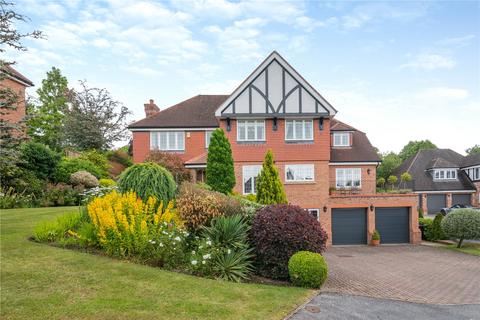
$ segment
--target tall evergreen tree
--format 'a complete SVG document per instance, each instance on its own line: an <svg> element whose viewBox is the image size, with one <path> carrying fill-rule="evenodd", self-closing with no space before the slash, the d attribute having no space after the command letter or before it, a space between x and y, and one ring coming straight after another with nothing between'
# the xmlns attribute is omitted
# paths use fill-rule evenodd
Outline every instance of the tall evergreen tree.
<svg viewBox="0 0 480 320"><path fill-rule="evenodd" d="M29 109L30 118L27 123L29 135L36 141L48 145L51 149L58 150L62 148L63 141L62 132L62 127L67 109L68 95L68 80L63 76L58 68L53 67L51 71L47 72L46 78L42 80L42 86L37 90L38 98L38 104L30 104Z"/></svg>
<svg viewBox="0 0 480 320"><path fill-rule="evenodd" d="M235 185L235 179L233 159L230 143L222 129L216 129L212 134L208 150L206 173L206 183L214 190L226 194L231 193L233 188Z"/></svg>
<svg viewBox="0 0 480 320"><path fill-rule="evenodd" d="M272 151L268 150L265 157L260 174L257 178L256 187L256 198L258 203L265 204L280 204L287 203L287 200L283 185L280 179L278 170L274 164L274 160Z"/></svg>

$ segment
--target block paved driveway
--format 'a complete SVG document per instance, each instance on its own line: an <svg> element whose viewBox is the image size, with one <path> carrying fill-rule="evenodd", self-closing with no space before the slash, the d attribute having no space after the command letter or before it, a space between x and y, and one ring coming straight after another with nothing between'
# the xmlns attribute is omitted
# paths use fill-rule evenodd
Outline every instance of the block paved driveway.
<svg viewBox="0 0 480 320"><path fill-rule="evenodd" d="M392 246L383 245L379 247L360 246L336 247L329 248L325 254L329 267L329 277L321 291L399 300L421 303L440 304L480 304L480 257L456 252L436 247L406 245Z"/></svg>

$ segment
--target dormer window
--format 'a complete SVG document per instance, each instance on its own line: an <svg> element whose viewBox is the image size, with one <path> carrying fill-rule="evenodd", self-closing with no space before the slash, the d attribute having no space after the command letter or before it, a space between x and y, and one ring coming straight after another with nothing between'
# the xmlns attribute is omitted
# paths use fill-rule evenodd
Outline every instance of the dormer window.
<svg viewBox="0 0 480 320"><path fill-rule="evenodd" d="M455 169L435 169L433 173L433 176L435 180L453 180L457 179L457 170Z"/></svg>
<svg viewBox="0 0 480 320"><path fill-rule="evenodd" d="M351 145L350 140L350 133L348 132L336 132L334 133L333 134L333 146L336 147L348 147Z"/></svg>

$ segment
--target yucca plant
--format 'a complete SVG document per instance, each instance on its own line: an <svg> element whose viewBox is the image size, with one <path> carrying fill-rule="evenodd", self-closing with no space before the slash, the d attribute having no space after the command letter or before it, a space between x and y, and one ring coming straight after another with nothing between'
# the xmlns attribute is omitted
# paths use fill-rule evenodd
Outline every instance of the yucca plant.
<svg viewBox="0 0 480 320"><path fill-rule="evenodd" d="M237 215L225 217L219 217L213 220L211 226L202 228L204 237L210 238L216 247L225 248L244 248L248 247L247 237L250 228L241 215Z"/></svg>
<svg viewBox="0 0 480 320"><path fill-rule="evenodd" d="M252 263L251 260L253 256L251 253L253 249L243 248L239 248L232 250L228 249L225 251L216 255L213 262L214 266L214 271L216 278L229 281L240 282L249 278L249 276L253 271Z"/></svg>

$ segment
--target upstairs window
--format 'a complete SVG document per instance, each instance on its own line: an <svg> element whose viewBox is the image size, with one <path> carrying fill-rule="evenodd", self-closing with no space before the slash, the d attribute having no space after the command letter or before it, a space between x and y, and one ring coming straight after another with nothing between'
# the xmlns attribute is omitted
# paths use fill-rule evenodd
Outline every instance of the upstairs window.
<svg viewBox="0 0 480 320"><path fill-rule="evenodd" d="M457 179L457 170L455 169L435 169L434 172L434 179L437 180L453 180Z"/></svg>
<svg viewBox="0 0 480 320"><path fill-rule="evenodd" d="M336 147L348 147L351 145L350 140L350 133L348 132L336 132L334 133L333 134L333 146Z"/></svg>
<svg viewBox="0 0 480 320"><path fill-rule="evenodd" d="M185 151L185 140L183 131L162 131L158 132L150 132L150 146L151 150L174 151Z"/></svg>
<svg viewBox="0 0 480 320"><path fill-rule="evenodd" d="M262 167L261 165L251 165L247 166L243 166L242 172L243 176L243 194L255 194L256 192L256 186L257 176L260 174Z"/></svg>
<svg viewBox="0 0 480 320"><path fill-rule="evenodd" d="M313 120L286 120L285 136L285 140L289 141L309 141L313 140Z"/></svg>
<svg viewBox="0 0 480 320"><path fill-rule="evenodd" d="M336 188L342 189L359 188L361 187L361 169L359 168L337 168L336 171Z"/></svg>
<svg viewBox="0 0 480 320"><path fill-rule="evenodd" d="M205 131L205 147L208 149L210 142L213 131Z"/></svg>
<svg viewBox="0 0 480 320"><path fill-rule="evenodd" d="M265 141L265 120L237 120L237 141L246 142Z"/></svg>
<svg viewBox="0 0 480 320"><path fill-rule="evenodd" d="M312 164L303 164L301 165L286 165L285 168L285 180L288 182L312 181L314 181L314 165Z"/></svg>

